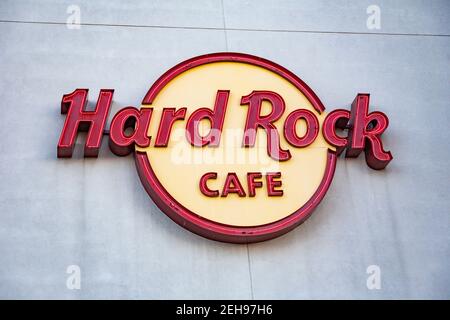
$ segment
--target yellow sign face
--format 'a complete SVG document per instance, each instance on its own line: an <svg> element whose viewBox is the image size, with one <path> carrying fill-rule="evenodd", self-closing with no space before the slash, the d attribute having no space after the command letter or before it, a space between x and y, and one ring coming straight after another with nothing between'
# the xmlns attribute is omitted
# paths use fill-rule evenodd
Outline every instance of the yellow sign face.
<svg viewBox="0 0 450 320"><path fill-rule="evenodd" d="M163 148L155 148L153 144L146 148L137 150L146 152L149 162L162 185L180 204L204 218L219 223L242 227L264 225L283 219L303 206L312 196L319 186L324 175L329 145L321 135L307 148L296 148L289 145L284 136L282 131L287 115L300 108L309 110L315 113L322 124L325 113L319 114L304 95L291 83L277 74L261 67L239 62L217 62L198 66L180 74L171 81L161 90L152 103L154 121L150 125L148 136L156 137L163 109L169 107L187 107L186 119L196 110L202 107L213 108L217 91L222 89L230 91L219 147L194 147L186 140L185 133L186 121L178 121L174 123L168 146ZM269 90L282 96L286 105L286 109L282 117L274 123L280 129L281 147L290 151L292 156L290 160L281 162L273 159L267 154L267 133L262 129L258 129L256 145L251 148L242 148L242 139L249 107L241 106L241 98L256 90ZM247 173L252 172L281 172L281 177L283 196L270 197L264 187L258 189L254 197L241 197L237 194L230 194L226 197L206 197L199 189L200 178L207 172L217 172L217 179L208 181L208 188L222 191L227 174L231 172L236 173L244 189L247 189ZM306 122L301 120L296 123L298 136L304 135L306 129ZM272 106L269 102L263 101L262 115L270 114ZM201 123L202 134L207 134L210 129L210 122L206 120Z"/></svg>
<svg viewBox="0 0 450 320"><path fill-rule="evenodd" d="M265 65L237 59L219 59L205 63L192 64L167 72L168 76L155 84L150 103L143 103L141 110L152 108L152 119L147 135L152 138L149 147L136 147L137 154L143 157L157 187L181 209L209 223L251 233L251 228L271 225L293 216L303 208L318 205L312 201L323 186L325 177L330 169L329 154L333 148L323 137L320 129L326 114L317 108L317 103L311 100L311 96L299 89L298 85L282 72L272 69L272 64ZM256 125L255 142L252 146L242 146L251 106L243 103L243 98L257 92L274 92L284 101L284 111L272 124L278 134L279 149L290 152L289 158L280 160L268 153L268 145L273 132ZM187 138L187 123L193 114L203 107L214 111L218 92L227 93L227 100L223 114L223 123L219 131L220 144L216 145L195 146ZM317 121L316 136L307 146L297 147L287 140L286 126L288 116L299 110L308 111L313 114ZM156 137L161 134L161 126L169 124L164 118L164 110L170 108L176 110L186 108L184 116L172 122L165 146L158 146ZM307 119L299 117L291 123L297 138L305 137L310 129ZM212 119L202 118L198 123L198 135L204 137L214 131ZM274 111L274 103L268 99L262 99L259 111L259 119L270 116ZM202 191L202 182L207 190L215 192L213 196ZM236 182L240 191L236 191ZM299 80L309 91L306 85Z"/></svg>

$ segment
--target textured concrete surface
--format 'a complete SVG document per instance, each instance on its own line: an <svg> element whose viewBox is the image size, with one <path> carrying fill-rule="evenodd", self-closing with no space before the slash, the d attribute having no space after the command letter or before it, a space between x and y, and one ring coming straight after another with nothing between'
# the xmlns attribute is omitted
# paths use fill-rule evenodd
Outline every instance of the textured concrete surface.
<svg viewBox="0 0 450 320"><path fill-rule="evenodd" d="M222 1L138 1L133 3L116 1L0 1L0 109L2 113L0 131L0 298L222 298L450 298L450 133L448 126L450 119L450 3L446 1ZM95 102L99 88L116 88L112 113L125 105L138 105L149 87L161 73L180 61L196 55L226 50L250 53L271 59L293 71L312 87L329 110L348 106L358 92L371 92L371 106L388 114L391 124L383 140L395 159L384 172L369 170L363 158L339 161L333 183L324 200L307 222L285 236L268 242L246 246L225 244L206 240L178 227L155 206L140 184L132 157L118 158L110 153L105 140L98 159L83 159L80 155L82 138L73 159L56 160L56 145L64 119L59 113L60 97L78 87L90 88L90 102ZM366 7L375 3L381 8L381 30L368 30ZM67 7L74 4L81 8L81 30L70 30L66 27ZM68 290L66 267L74 264L81 267L81 290ZM380 265L382 286L380 290L367 290L368 265Z"/></svg>

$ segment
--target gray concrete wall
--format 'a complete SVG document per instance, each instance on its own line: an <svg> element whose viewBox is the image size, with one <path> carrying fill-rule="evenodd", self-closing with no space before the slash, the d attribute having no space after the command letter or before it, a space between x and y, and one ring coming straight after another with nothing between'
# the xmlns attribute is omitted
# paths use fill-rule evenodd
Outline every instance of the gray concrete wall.
<svg viewBox="0 0 450 320"><path fill-rule="evenodd" d="M448 127L450 120L450 1L389 1L385 0L341 1L135 1L8 1L0 0L0 175L0 298L188 298L450 298L450 131ZM56 144L65 118L58 113L61 96L79 87L88 87L95 102L99 88L116 88L113 112L126 105L138 105L150 85L166 70L178 62L196 55L227 50L253 54L273 60L296 73L316 91L328 110L348 106L358 92L371 92L371 106L388 114L391 124L383 139L395 158L385 171L377 172L368 168L363 158L339 161L333 183L324 200L307 222L281 238L249 246L218 243L201 238L181 228L164 215L150 200L139 181L132 157L119 158L112 155L104 142L98 159L83 159L80 155L82 139L78 139L76 156L69 160L56 159ZM66 28L67 7L72 4L80 6L82 26L77 31ZM68 290L66 267L77 264L81 269L81 290ZM366 285L368 265L378 265L381 270L381 290L369 290ZM368 30L366 9L373 3L381 8L381 29Z"/></svg>

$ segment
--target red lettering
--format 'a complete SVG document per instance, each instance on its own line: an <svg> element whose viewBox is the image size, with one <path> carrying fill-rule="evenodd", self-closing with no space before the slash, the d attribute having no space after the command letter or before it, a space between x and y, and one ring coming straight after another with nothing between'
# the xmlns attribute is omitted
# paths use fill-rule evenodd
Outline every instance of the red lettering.
<svg viewBox="0 0 450 320"><path fill-rule="evenodd" d="M155 143L154 147L167 147L172 127L175 121L179 120L183 120L185 117L187 108L182 108L177 110L174 108L164 108L163 111Z"/></svg>
<svg viewBox="0 0 450 320"><path fill-rule="evenodd" d="M219 197L219 193L221 197L226 197L230 194L236 194L240 197L246 197L246 193L236 173L232 172L228 173L223 184L222 192L221 193L217 190L210 189L207 184L209 180L216 180L219 175L215 172L208 172L201 177L199 183L199 187L202 194L208 197ZM282 186L281 175L280 171L265 174L265 179L267 186L267 192L268 196L283 196L283 190L277 189ZM256 197L256 189L264 187L262 179L263 175L261 172L248 172L247 177L248 197Z"/></svg>
<svg viewBox="0 0 450 320"><path fill-rule="evenodd" d="M366 157L366 161L369 167L379 170L385 168L387 165L393 158L389 151L384 151L381 136L388 126L389 121L385 114L377 111L369 113L368 114L370 94L358 94L354 100L351 107L351 114L349 124L348 143L346 153L346 157L357 157L364 149Z"/></svg>
<svg viewBox="0 0 450 320"><path fill-rule="evenodd" d="M285 122L284 127L284 134L286 139L289 143L295 147L305 147L313 143L317 136L319 131L319 123L317 118L311 111L304 109L300 109L294 111L289 114ZM306 134L302 137L298 137L296 130L296 122L301 119L306 120Z"/></svg>
<svg viewBox="0 0 450 320"><path fill-rule="evenodd" d="M291 157L289 150L283 150L280 146L280 138L276 127L273 123L281 117L285 109L285 103L281 96L274 92L268 91L253 91L252 93L241 98L241 105L249 105L244 132L243 146L247 147L251 147L255 146L257 129L260 127L266 130L267 136L267 151L269 156L274 159L280 161L285 161L290 159ZM265 116L261 116L261 110L263 101L271 102L272 108L271 113Z"/></svg>
<svg viewBox="0 0 450 320"><path fill-rule="evenodd" d="M207 185L207 181L211 179L217 179L217 173L215 172L208 172L202 176L199 183L199 187L202 193L206 196L211 197L215 197L219 196L219 191L217 190L213 190L209 189Z"/></svg>
<svg viewBox="0 0 450 320"><path fill-rule="evenodd" d="M148 129L152 113L152 108L142 108L140 111L133 107L126 107L117 113L112 120L110 128L110 134L109 145L112 152L117 155L122 156L128 155L130 153L134 150L135 145L142 147L147 147L150 143L150 139L147 135ZM132 134L128 136L124 133L128 128L132 128L134 130Z"/></svg>
<svg viewBox="0 0 450 320"><path fill-rule="evenodd" d="M338 109L333 111L327 115L324 121L322 130L325 140L332 145L336 147L337 156L338 154L339 156L346 147L348 142L347 138L341 137L336 133L336 128L343 129L347 128L347 125L350 118L350 113L348 110Z"/></svg>
<svg viewBox="0 0 450 320"><path fill-rule="evenodd" d="M225 114L229 96L229 90L218 90L214 107L214 111L207 108L201 108L193 112L187 121L186 132L186 136L188 140L193 146L202 147L209 144L210 146L215 147L219 146L221 133L222 131ZM204 137L202 137L199 132L199 125L201 120L208 119L211 124L211 131Z"/></svg>
<svg viewBox="0 0 450 320"><path fill-rule="evenodd" d="M255 181L255 179L260 179L262 178L262 174L259 172L250 172L246 174L248 175L247 176L248 192L250 197L255 197L256 193L256 188L261 188L263 185L264 184L260 181Z"/></svg>
<svg viewBox="0 0 450 320"><path fill-rule="evenodd" d="M244 197L247 195L246 194L236 174L237 173L229 173L226 178L221 196L222 197L227 197L229 193L237 193L240 197Z"/></svg>
<svg viewBox="0 0 450 320"><path fill-rule="evenodd" d="M267 183L267 188L268 196L283 196L283 190L280 190L274 189L282 186L282 181L280 180L274 180L281 178L281 172L278 172L274 173L267 173L266 177Z"/></svg>
<svg viewBox="0 0 450 320"><path fill-rule="evenodd" d="M63 96L61 104L61 114L67 114L66 118L57 147L57 157L72 157L76 139L78 132L84 131L88 132L84 150L84 157L97 157L102 140L104 128L112 100L114 90L110 89L101 89L98 98L96 107L94 111L85 111L85 107L87 102L88 93L88 89L77 89L73 92Z"/></svg>

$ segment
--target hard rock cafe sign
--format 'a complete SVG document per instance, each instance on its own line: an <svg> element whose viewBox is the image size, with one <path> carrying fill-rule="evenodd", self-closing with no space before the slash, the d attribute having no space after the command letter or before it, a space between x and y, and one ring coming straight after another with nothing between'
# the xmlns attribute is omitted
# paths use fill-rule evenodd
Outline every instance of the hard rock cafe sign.
<svg viewBox="0 0 450 320"><path fill-rule="evenodd" d="M357 157L364 151L367 165L375 170L383 169L392 159L391 153L384 150L381 137L388 125L388 116L378 111L369 112L369 94L358 94L351 105L351 110L337 109L328 113L317 95L299 77L276 63L251 55L235 53L216 53L196 57L176 65L161 76L150 88L143 99L140 108L128 106L120 110L111 120L109 131L105 129L114 90L105 88L100 91L95 110L86 112L88 89L78 89L62 97L61 114L67 114L57 147L57 157L71 157L78 132L87 131L84 157L97 157L103 136L109 134L109 146L114 155L125 156L133 152L138 173L144 187L157 206L176 223L204 237L225 242L246 243L268 240L290 231L308 218L324 197L332 181L338 156L345 151L345 157Z"/></svg>

